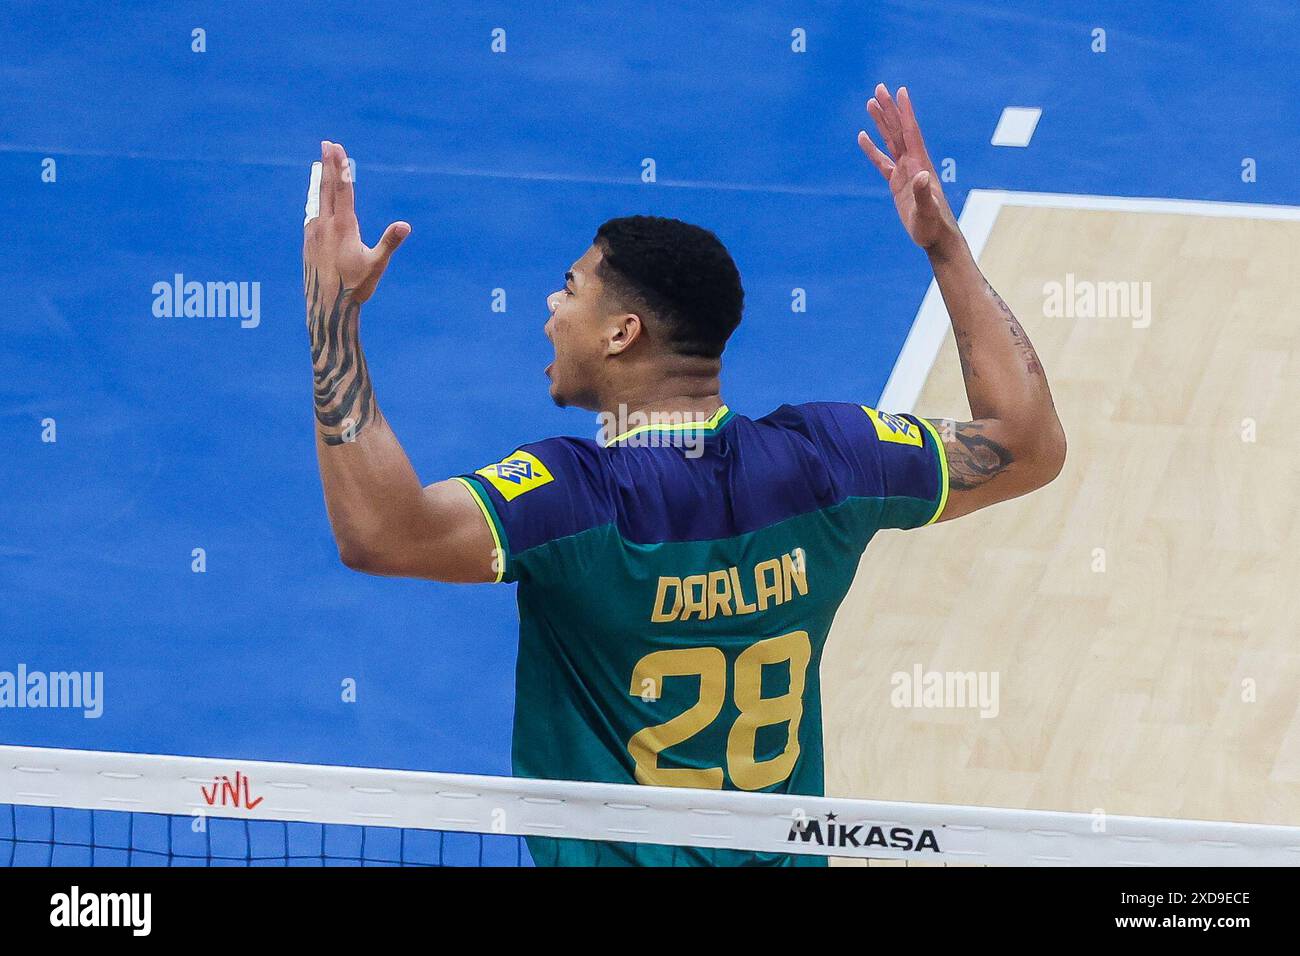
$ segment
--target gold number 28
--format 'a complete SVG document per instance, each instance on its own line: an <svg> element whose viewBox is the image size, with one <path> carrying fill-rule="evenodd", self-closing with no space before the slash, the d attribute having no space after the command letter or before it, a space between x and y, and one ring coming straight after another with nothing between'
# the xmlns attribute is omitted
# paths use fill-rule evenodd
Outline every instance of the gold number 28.
<svg viewBox="0 0 1300 956"><path fill-rule="evenodd" d="M727 735L727 771L735 785L744 790L759 790L787 779L800 755L798 732L802 713L806 671L811 658L811 645L808 633L800 630L757 642L746 649L736 658L734 700L740 714ZM727 677L726 657L718 647L701 647L655 651L642 658L634 667L629 694L640 696L649 688L662 688L664 678L672 676L700 676L699 700L688 709L667 722L637 731L626 746L634 761L636 780L645 785L722 789L724 778L723 767L663 769L658 763L659 753L700 733L718 717L725 701ZM781 753L762 762L755 759L756 739L759 728L788 721L787 744ZM784 663L789 667L789 689L782 695L766 698L761 695L763 666Z"/></svg>

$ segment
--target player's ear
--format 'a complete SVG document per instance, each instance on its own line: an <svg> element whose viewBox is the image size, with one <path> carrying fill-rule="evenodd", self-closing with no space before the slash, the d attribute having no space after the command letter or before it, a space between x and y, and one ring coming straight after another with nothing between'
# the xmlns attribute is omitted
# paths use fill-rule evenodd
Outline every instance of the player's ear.
<svg viewBox="0 0 1300 956"><path fill-rule="evenodd" d="M643 331L643 326L639 316L633 313L624 313L611 316L611 326L607 346L608 355L616 355L624 353L639 338Z"/></svg>

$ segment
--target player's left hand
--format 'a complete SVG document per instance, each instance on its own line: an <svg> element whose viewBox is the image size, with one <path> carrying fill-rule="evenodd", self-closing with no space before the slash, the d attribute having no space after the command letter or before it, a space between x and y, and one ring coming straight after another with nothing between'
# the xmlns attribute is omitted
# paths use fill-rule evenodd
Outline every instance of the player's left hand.
<svg viewBox="0 0 1300 956"><path fill-rule="evenodd" d="M912 240L925 251L932 251L945 241L960 236L955 218L943 194L935 168L927 152L907 89L900 86L895 101L884 84L878 84L867 107L888 150L888 154L880 150L865 131L858 132L858 144L888 183L899 217Z"/></svg>
<svg viewBox="0 0 1300 956"><path fill-rule="evenodd" d="M322 166L317 214L305 222L303 258L306 272L316 272L321 288L331 292L339 286L348 291L350 301L358 305L366 301L373 293L394 252L411 231L411 226L402 220L390 224L374 249L362 243L354 205L354 190L350 167L344 148L339 144L326 141L322 145Z"/></svg>

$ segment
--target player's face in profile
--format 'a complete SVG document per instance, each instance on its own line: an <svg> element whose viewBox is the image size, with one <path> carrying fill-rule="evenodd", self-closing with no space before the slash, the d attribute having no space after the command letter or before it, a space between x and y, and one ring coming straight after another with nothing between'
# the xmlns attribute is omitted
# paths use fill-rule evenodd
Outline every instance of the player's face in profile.
<svg viewBox="0 0 1300 956"><path fill-rule="evenodd" d="M550 317L545 326L545 332L555 348L555 360L545 369L550 381L550 396L560 406L575 406L595 410L599 379L603 371L606 348L604 337L610 312L604 300L602 285L596 271L601 258L601 251L593 245L568 271L563 288L549 295L547 301Z"/></svg>

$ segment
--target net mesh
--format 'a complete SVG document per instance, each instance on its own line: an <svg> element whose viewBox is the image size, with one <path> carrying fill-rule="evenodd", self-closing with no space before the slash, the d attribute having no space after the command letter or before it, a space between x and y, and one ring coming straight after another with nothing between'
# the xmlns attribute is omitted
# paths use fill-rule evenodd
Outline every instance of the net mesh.
<svg viewBox="0 0 1300 956"><path fill-rule="evenodd" d="M208 819L166 814L9 805L0 806L0 865L47 867L76 866L114 867L151 866L181 867L326 866L531 866L523 837L488 833L471 833L375 826L305 823L296 821Z"/></svg>
<svg viewBox="0 0 1300 956"><path fill-rule="evenodd" d="M701 790L199 758L0 746L0 866L525 866L558 862L686 863L790 862L835 857L860 865L1300 865L1300 827Z"/></svg>
<svg viewBox="0 0 1300 956"><path fill-rule="evenodd" d="M7 805L0 805L0 867L318 867L341 866L417 867L530 867L535 864L523 836L416 829L277 821L209 819L199 826L194 818L174 815ZM874 866L950 866L947 860L911 860L869 856L861 859L839 858L838 863ZM666 847L667 856L656 855L654 861L675 865L686 862L684 848ZM710 864L726 865L715 848L692 848ZM625 854L609 855L609 861L623 862ZM594 853L593 863L602 864L601 853ZM637 855L635 843L629 853L634 861Z"/></svg>

